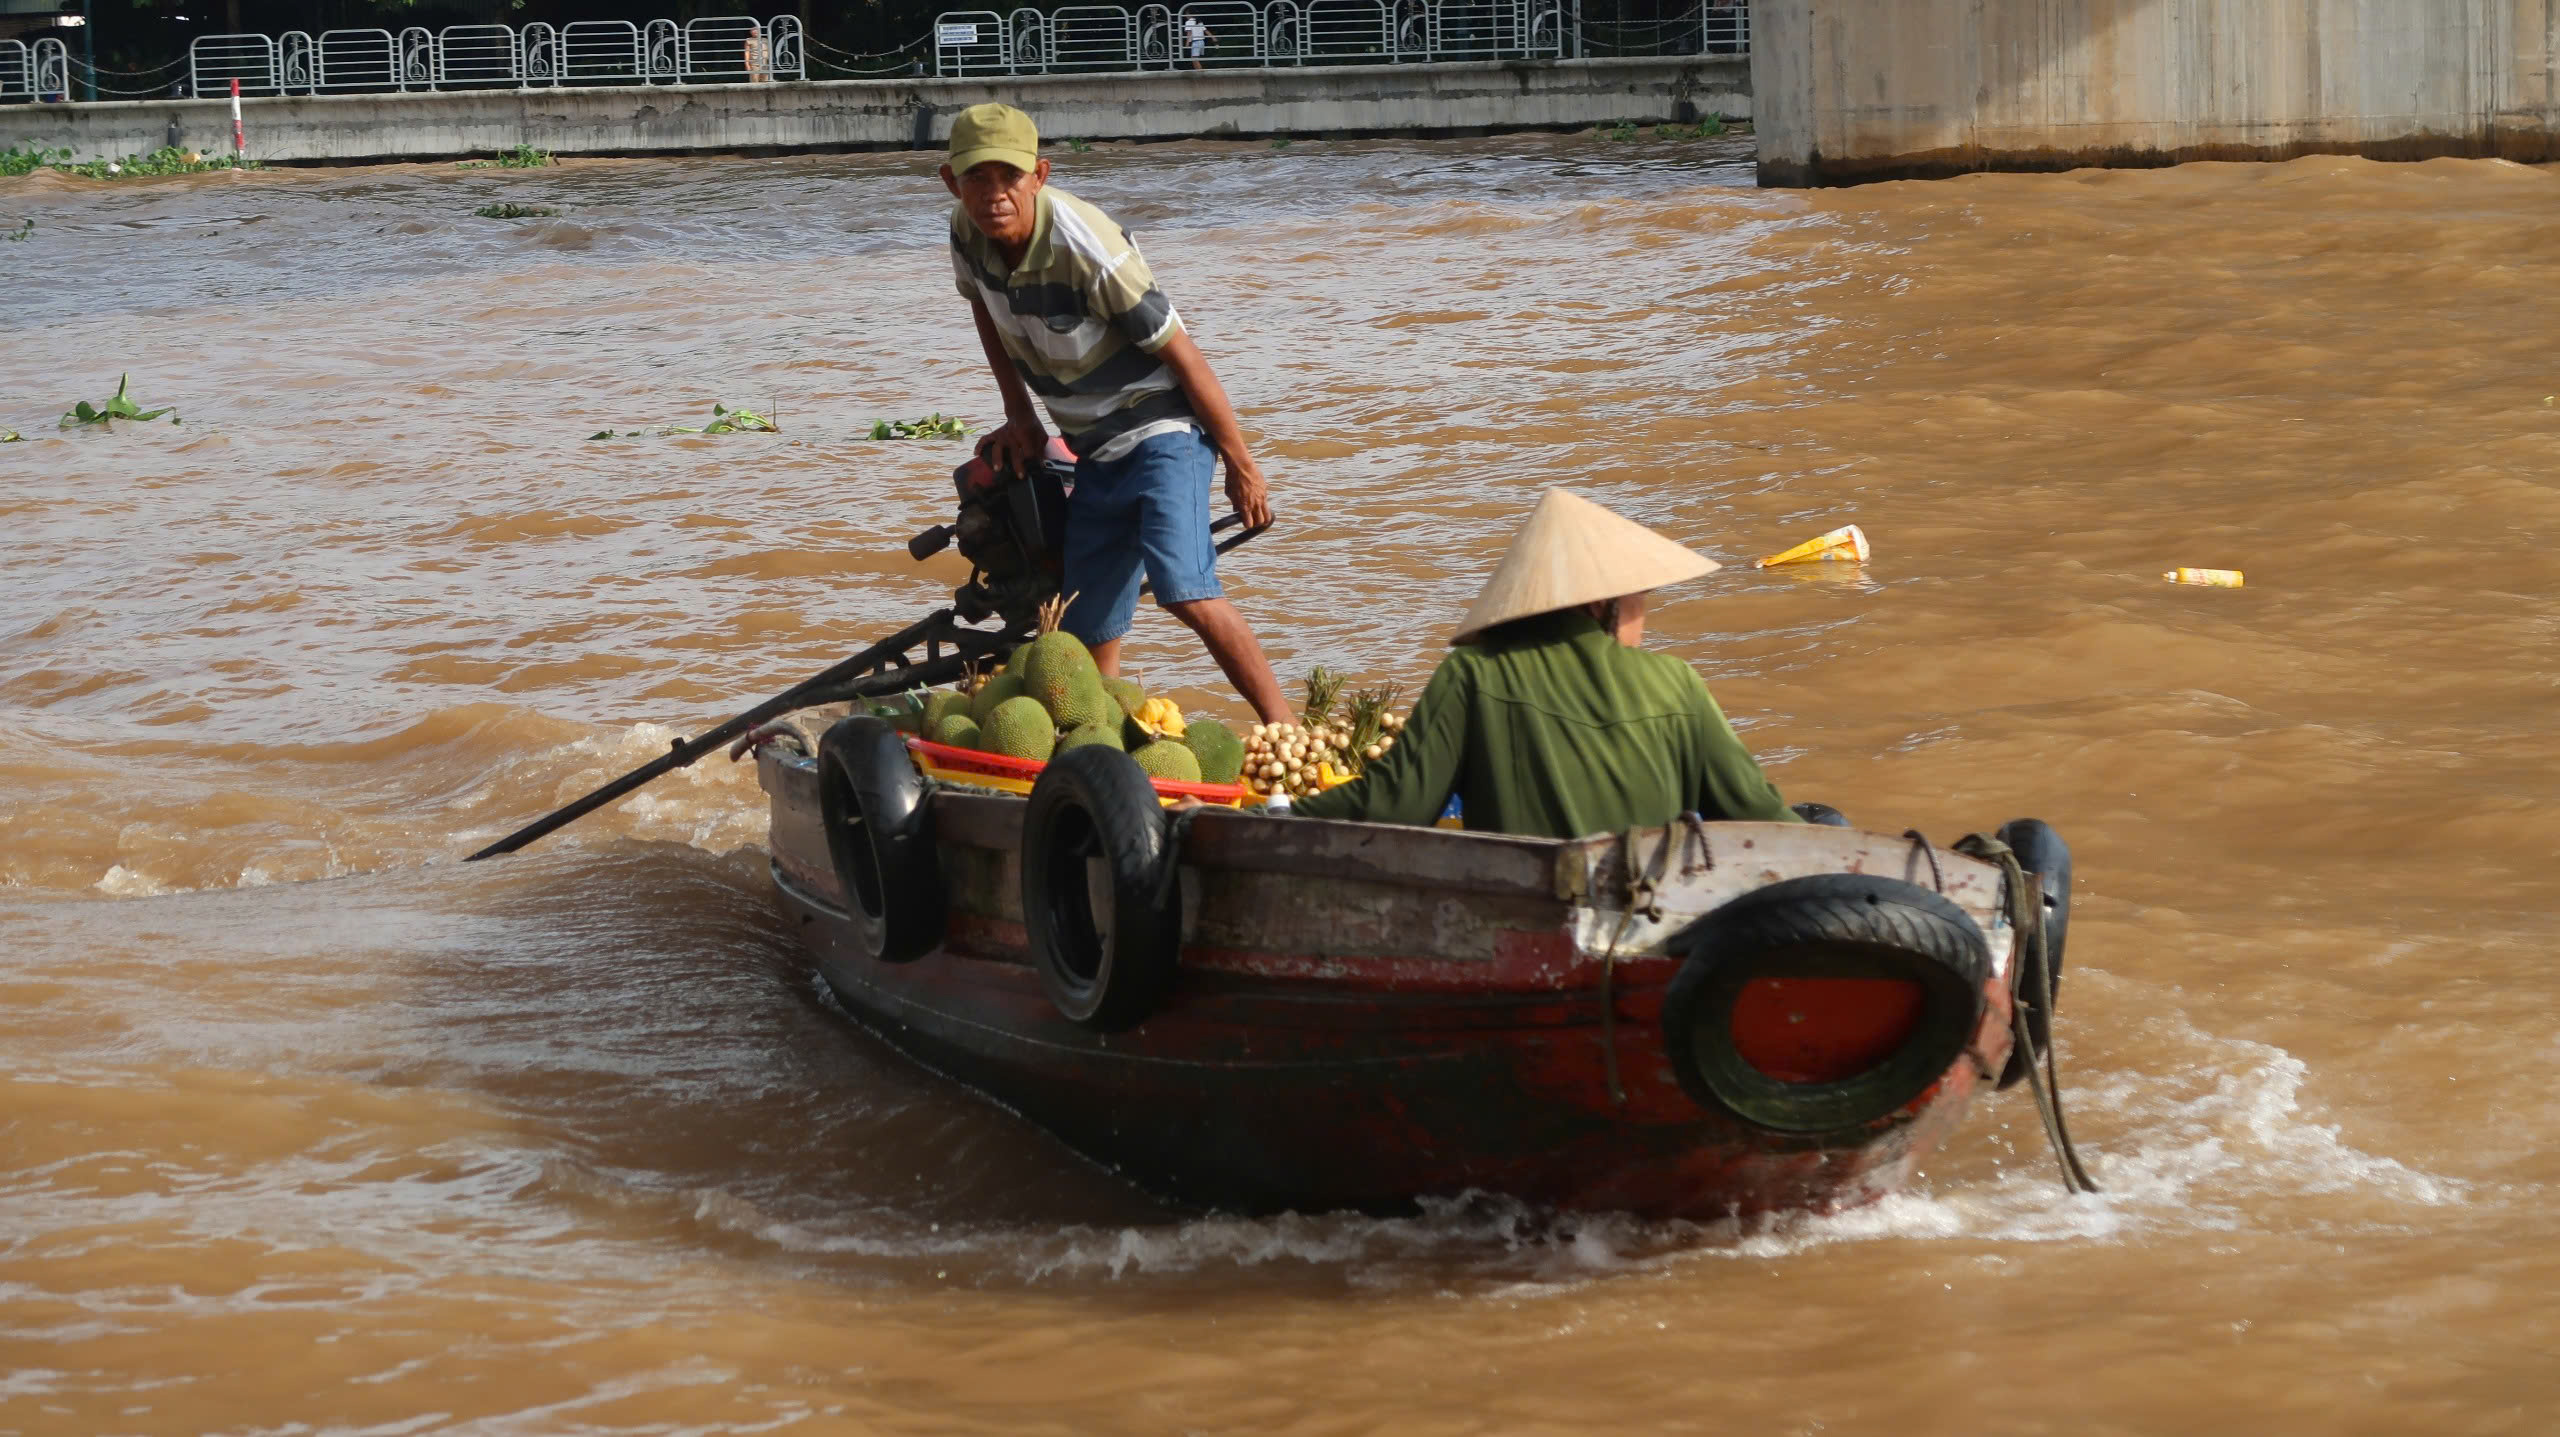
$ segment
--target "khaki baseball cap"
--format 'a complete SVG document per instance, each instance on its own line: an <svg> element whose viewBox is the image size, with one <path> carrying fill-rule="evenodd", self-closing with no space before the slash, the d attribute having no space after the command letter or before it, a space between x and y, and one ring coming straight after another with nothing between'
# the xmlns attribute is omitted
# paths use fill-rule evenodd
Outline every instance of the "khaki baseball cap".
<svg viewBox="0 0 2560 1437"><path fill-rule="evenodd" d="M950 131L947 162L955 175L962 175L983 162L1000 161L1024 172L1036 169L1039 140L1036 126L1027 113L1000 103L985 103L967 107L955 118Z"/></svg>

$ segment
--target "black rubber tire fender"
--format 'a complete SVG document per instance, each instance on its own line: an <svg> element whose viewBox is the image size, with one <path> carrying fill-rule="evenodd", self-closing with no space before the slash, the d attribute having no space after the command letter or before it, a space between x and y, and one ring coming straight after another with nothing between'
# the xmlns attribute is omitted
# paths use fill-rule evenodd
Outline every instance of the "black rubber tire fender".
<svg viewBox="0 0 2560 1437"><path fill-rule="evenodd" d="M900 963L920 958L940 945L946 928L947 901L934 842L928 782L910 759L903 735L877 716L858 714L839 721L822 738L818 752L820 807L830 855L862 948L877 961Z"/></svg>
<svg viewBox="0 0 2560 1437"><path fill-rule="evenodd" d="M1157 1010L1173 982L1181 940L1181 896L1170 867L1175 861L1163 808L1147 775L1126 753L1100 744L1069 749L1049 761L1031 788L1021 847L1022 907L1033 960L1059 1013L1092 1031L1117 1032L1136 1026Z"/></svg>
<svg viewBox="0 0 2560 1437"><path fill-rule="evenodd" d="M1703 1108L1763 1131L1793 1135L1851 1133L1894 1115L1939 1081L1964 1052L1981 1021L1991 967L1986 939L1969 914L1940 894L1900 880L1870 875L1824 874L1785 880L1750 892L1707 914L1686 934L1686 956L1667 993L1662 1018L1667 1053L1679 1085ZM1797 1084L1765 1074L1741 1057L1732 1039L1733 1012L1746 986L1757 979L1792 977L1892 978L1915 982L1924 993L1920 1017L1900 1048L1874 1067L1835 1081Z"/></svg>
<svg viewBox="0 0 2560 1437"><path fill-rule="evenodd" d="M2022 869L2034 879L2041 893L2051 991L2058 999L2071 904L2072 862L2069 847L2049 824L2034 818L2021 818L2003 825L1995 835L2013 850ZM2025 1008L2027 1030L2037 1053L2051 1044L2052 1011L2039 999ZM1996 1086L2005 1090L2023 1079L2034 1054L2014 1048ZM2021 970L2017 990L2022 994L2040 993L2046 987L2040 974Z"/></svg>

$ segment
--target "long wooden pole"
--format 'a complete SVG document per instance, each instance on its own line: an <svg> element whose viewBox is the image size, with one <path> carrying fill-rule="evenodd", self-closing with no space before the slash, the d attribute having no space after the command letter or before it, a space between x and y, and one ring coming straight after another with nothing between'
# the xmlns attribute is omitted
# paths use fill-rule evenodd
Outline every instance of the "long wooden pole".
<svg viewBox="0 0 2560 1437"><path fill-rule="evenodd" d="M675 742L668 753L468 856L468 862L512 852L676 769L683 768L762 723L797 710L841 698L856 681L903 657L907 650L938 631L954 631L952 610L945 608L695 738Z"/></svg>

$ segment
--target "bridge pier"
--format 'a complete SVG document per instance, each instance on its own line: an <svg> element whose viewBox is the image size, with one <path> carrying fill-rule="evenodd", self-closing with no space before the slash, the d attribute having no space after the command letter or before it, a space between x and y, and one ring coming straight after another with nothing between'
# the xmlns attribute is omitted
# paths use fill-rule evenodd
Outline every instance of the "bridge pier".
<svg viewBox="0 0 2560 1437"><path fill-rule="evenodd" d="M2406 160L2453 154L2543 162L2560 156L2560 0L2008 0L1755 0L1752 70L1762 185L1805 186L1968 172L2166 165L2192 160L2274 160L2321 152Z"/></svg>

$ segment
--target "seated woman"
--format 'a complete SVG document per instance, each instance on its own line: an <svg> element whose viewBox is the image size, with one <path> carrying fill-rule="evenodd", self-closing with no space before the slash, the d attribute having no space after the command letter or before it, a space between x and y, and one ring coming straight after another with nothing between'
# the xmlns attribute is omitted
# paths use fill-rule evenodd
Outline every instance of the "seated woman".
<svg viewBox="0 0 2560 1437"><path fill-rule="evenodd" d="M1433 823L1454 791L1462 800L1467 828L1517 835L1568 838L1664 824L1686 811L1711 819L1800 822L1738 739L1700 678L1677 658L1640 649L1647 591L1709 574L1721 567L1588 500L1556 488L1545 494L1463 621L1395 746L1359 779L1297 802L1300 816L1422 825Z"/></svg>

